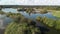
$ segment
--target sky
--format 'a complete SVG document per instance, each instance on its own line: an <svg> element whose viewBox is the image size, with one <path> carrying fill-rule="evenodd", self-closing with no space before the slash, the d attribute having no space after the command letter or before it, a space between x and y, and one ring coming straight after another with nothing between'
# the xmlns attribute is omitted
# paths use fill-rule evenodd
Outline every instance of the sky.
<svg viewBox="0 0 60 34"><path fill-rule="evenodd" d="M60 1L58 0L0 0L0 5L60 5Z"/></svg>

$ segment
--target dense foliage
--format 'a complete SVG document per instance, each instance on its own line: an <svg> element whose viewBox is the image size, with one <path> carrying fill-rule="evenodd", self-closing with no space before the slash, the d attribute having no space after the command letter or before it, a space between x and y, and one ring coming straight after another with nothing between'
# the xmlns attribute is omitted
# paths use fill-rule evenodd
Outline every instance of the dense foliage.
<svg viewBox="0 0 60 34"><path fill-rule="evenodd" d="M15 15L13 15L18 17L14 18L14 21L9 24L5 31L5 34L40 34L40 29L36 27L34 21L27 19L23 17L22 18L20 14L20 16ZM18 15L19 15L19 14L18 13ZM10 16L9 15L9 17L10 17ZM11 18L12 18L12 17L11 16ZM32 22L33 22L33 23L32 24Z"/></svg>
<svg viewBox="0 0 60 34"><path fill-rule="evenodd" d="M60 19L52 19L45 17L39 17L39 16L35 19L38 21L41 23L42 23L50 29L51 30L46 33L47 34L60 34Z"/></svg>
<svg viewBox="0 0 60 34"><path fill-rule="evenodd" d="M33 34L37 33L35 32L40 33L38 28L32 26L28 26L28 24L24 22L25 23L20 23L20 24L13 22L7 27L7 28L5 32L5 34Z"/></svg>
<svg viewBox="0 0 60 34"><path fill-rule="evenodd" d="M29 33L32 34L38 34L36 33L41 34L40 31L40 29L36 27L36 24L34 24L33 20L28 19L23 17L24 16L19 13L14 13L8 12L10 13L6 14L6 16L11 18L15 20L9 24L11 25L8 25L8 26L5 31L5 34L26 34L24 33L29 34ZM44 17L39 17L39 15L36 19L36 21L37 21L46 25L55 29L60 30L60 20L48 19L50 18Z"/></svg>
<svg viewBox="0 0 60 34"><path fill-rule="evenodd" d="M58 30L60 30L60 19L52 19L45 17L41 18L43 17L37 17L36 20L38 20L38 21L43 23L48 26L54 28Z"/></svg>

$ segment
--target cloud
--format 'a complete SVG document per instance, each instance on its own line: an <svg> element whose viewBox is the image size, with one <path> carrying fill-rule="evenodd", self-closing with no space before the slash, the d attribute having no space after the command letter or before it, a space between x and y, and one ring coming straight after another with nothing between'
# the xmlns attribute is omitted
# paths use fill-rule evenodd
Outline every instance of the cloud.
<svg viewBox="0 0 60 34"><path fill-rule="evenodd" d="M60 1L58 0L0 0L0 5L60 5Z"/></svg>

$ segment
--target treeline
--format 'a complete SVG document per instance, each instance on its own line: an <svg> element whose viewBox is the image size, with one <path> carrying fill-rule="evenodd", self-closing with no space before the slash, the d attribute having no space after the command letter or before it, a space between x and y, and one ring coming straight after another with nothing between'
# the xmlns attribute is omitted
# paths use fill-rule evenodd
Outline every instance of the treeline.
<svg viewBox="0 0 60 34"><path fill-rule="evenodd" d="M41 9L52 10L60 10L60 6L41 6L36 8L39 9L40 8Z"/></svg>

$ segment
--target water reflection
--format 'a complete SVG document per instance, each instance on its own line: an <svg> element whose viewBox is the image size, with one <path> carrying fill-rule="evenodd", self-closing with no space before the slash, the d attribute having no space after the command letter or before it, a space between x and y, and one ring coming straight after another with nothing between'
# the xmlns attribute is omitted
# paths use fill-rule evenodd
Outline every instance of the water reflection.
<svg viewBox="0 0 60 34"><path fill-rule="evenodd" d="M17 9L9 8L3 8L2 11L6 12L10 12L17 13Z"/></svg>
<svg viewBox="0 0 60 34"><path fill-rule="evenodd" d="M55 19L57 18L50 13L52 12L49 12L45 14L31 14L29 15L28 13L24 12L20 12L21 14L28 18L30 18L34 19L38 16L42 17L47 16L45 17Z"/></svg>
<svg viewBox="0 0 60 34"><path fill-rule="evenodd" d="M0 24L0 29L4 29L11 21L12 23L12 19L8 17L5 16L7 15L0 15L0 22L1 26Z"/></svg>

